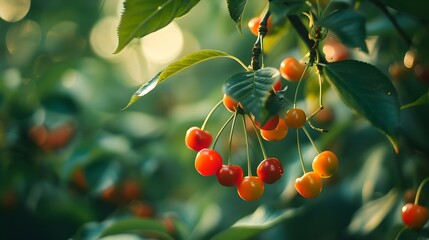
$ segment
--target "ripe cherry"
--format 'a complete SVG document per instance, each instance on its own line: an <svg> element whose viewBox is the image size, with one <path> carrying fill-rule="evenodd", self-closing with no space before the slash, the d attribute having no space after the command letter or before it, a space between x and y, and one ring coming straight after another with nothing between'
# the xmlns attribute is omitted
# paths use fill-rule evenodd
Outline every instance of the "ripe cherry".
<svg viewBox="0 0 429 240"><path fill-rule="evenodd" d="M222 166L222 158L219 153L212 149L208 149L207 148L200 150L197 154L195 161L195 167L198 172L202 175L205 176L215 175Z"/></svg>
<svg viewBox="0 0 429 240"><path fill-rule="evenodd" d="M315 172L307 172L301 177L296 179L295 182L295 187L298 192L305 198L314 198L318 196L321 192L322 188L322 180L320 176Z"/></svg>
<svg viewBox="0 0 429 240"><path fill-rule="evenodd" d="M255 119L257 118L254 118L254 121L256 125L259 129L266 130L272 130L276 128L278 124L279 120L279 116L277 115L275 115L268 119L263 126L260 125L262 124Z"/></svg>
<svg viewBox="0 0 429 240"><path fill-rule="evenodd" d="M278 81L274 83L273 87L274 91L277 91L275 92L282 90L283 86L282 88L282 84L281 80L278 80Z"/></svg>
<svg viewBox="0 0 429 240"><path fill-rule="evenodd" d="M326 60L329 62L333 62L345 60L350 58L350 55L348 50L346 46L342 43L337 41L333 38L329 37L325 39L325 43L323 47L323 52L325 55Z"/></svg>
<svg viewBox="0 0 429 240"><path fill-rule="evenodd" d="M306 121L306 115L304 111L302 109L298 108L293 108L289 110L288 110L286 114L286 123L288 127L293 128L301 128L305 125Z"/></svg>
<svg viewBox="0 0 429 240"><path fill-rule="evenodd" d="M238 106L238 102L236 101L231 97L225 94L224 93L223 99L223 103L226 108L231 112L235 112Z"/></svg>
<svg viewBox="0 0 429 240"><path fill-rule="evenodd" d="M262 181L259 177L253 176L245 176L239 184L237 188L237 191L239 195L243 200L250 201L254 201L259 199L262 195L264 191L264 185Z"/></svg>
<svg viewBox="0 0 429 240"><path fill-rule="evenodd" d="M281 76L287 80L295 82L299 81L304 72L305 68L305 64L299 62L296 58L292 57L287 57L289 58L286 58L281 62L280 69Z"/></svg>
<svg viewBox="0 0 429 240"><path fill-rule="evenodd" d="M220 184L224 186L233 186L238 185L241 181L243 177L243 171L241 167L236 165L222 165L222 166L216 174L217 175L217 179Z"/></svg>
<svg viewBox="0 0 429 240"><path fill-rule="evenodd" d="M424 226L428 219L428 211L426 207L419 205L411 203L406 203L402 208L401 216L404 224L408 227L411 228L421 228Z"/></svg>
<svg viewBox="0 0 429 240"><path fill-rule="evenodd" d="M191 127L191 128L187 130L185 137L185 142L188 148L197 151L199 151L205 148L209 147L212 141L212 135L207 131L205 131L197 127Z"/></svg>
<svg viewBox="0 0 429 240"><path fill-rule="evenodd" d="M250 19L248 23L249 30L256 36L258 36L259 32L260 21L263 20L259 17L255 17L251 19ZM267 33L268 35L271 31L272 27L272 21L270 16L267 21L267 27L268 31Z"/></svg>
<svg viewBox="0 0 429 240"><path fill-rule="evenodd" d="M337 171L338 167L338 160L336 156L333 152L329 151L323 151L315 157L312 163L312 166L313 170L323 178L328 178L330 177Z"/></svg>
<svg viewBox="0 0 429 240"><path fill-rule="evenodd" d="M264 182L270 184L274 183L275 182L282 177L284 170L282 165L280 161L276 158L267 158L260 163L257 168L257 174L260 179Z"/></svg>
<svg viewBox="0 0 429 240"><path fill-rule="evenodd" d="M271 130L260 130L261 135L265 140L270 141L277 141L281 140L285 138L288 132L288 128L285 120L281 118L279 118L279 121L275 129Z"/></svg>

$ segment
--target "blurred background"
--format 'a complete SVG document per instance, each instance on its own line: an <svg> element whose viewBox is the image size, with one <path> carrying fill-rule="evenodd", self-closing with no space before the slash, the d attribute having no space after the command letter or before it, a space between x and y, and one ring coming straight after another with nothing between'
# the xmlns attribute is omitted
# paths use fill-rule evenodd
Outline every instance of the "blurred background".
<svg viewBox="0 0 429 240"><path fill-rule="evenodd" d="M123 6L121 0L93 1L0 0L0 239L98 239L108 227L116 226L116 233L103 239L209 239L215 236L220 239L393 239L401 229L400 208L405 202L414 200L415 190L422 179L429 176L428 111L427 104L401 111L401 153L395 155L391 145L381 133L343 104L334 91L326 84L324 95L326 109L316 116L316 124L329 130L327 134L310 132L321 149L330 149L339 156L340 166L338 174L325 182L320 198L307 200L296 194L293 182L301 174L294 130L282 142L264 142L268 155L279 158L285 167L285 174L280 182L266 186L264 196L256 202L243 202L234 188L221 187L214 177L203 178L194 169L195 153L185 146L184 138L187 128L201 125L208 112L223 96L222 86L227 78L242 70L240 65L226 58L202 63L177 74L126 110L122 109L136 90L164 67L180 57L200 49L217 49L238 57L249 64L255 38L245 26L249 19L260 14L266 5L249 0L243 20L243 35L239 34L228 13L225 1L201 1L188 15L176 20L165 28L131 44L118 54L113 54L117 44L116 32ZM369 55L346 48L348 57L373 63L392 79L399 92L401 104L409 103L428 92L427 57L427 25L406 14L393 12L416 45L411 50L399 38L391 23L371 3L364 1L360 10L367 18ZM265 65L278 68L285 57L293 56L300 60L308 51L288 22L277 22L275 31L266 38ZM299 97L298 105L310 112L317 106L318 81L311 76ZM244 132L238 126L233 141L233 162L246 167ZM231 113L221 107L208 123L207 128L214 136ZM255 136L249 133L252 163L255 168L262 158ZM315 153L304 134L301 138L305 161L310 165ZM227 134L223 134L217 146L224 155L228 146ZM296 85L282 81L288 88L288 97L292 98ZM429 191L425 191L422 197L427 205Z"/></svg>

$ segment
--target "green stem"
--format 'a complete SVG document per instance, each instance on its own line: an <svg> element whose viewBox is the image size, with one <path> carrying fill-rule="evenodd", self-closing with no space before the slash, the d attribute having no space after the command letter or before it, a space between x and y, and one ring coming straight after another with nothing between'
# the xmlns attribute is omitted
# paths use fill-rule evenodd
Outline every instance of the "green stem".
<svg viewBox="0 0 429 240"><path fill-rule="evenodd" d="M306 171L304 162L302 154L300 145L299 132L299 128L296 129L297 143L298 153L299 155L301 166L304 174L306 174L307 171Z"/></svg>
<svg viewBox="0 0 429 240"><path fill-rule="evenodd" d="M245 115L243 113L242 117L244 132L245 137L246 151L248 167L248 176L252 176L251 168L250 155L249 145L247 131L246 123L245 119Z"/></svg>
<svg viewBox="0 0 429 240"><path fill-rule="evenodd" d="M234 117L235 114L232 114L228 119L223 125L217 134L214 140L212 147L212 149L215 149L216 144L221 134L224 130L226 127L231 121Z"/></svg>
<svg viewBox="0 0 429 240"><path fill-rule="evenodd" d="M309 66L310 65L306 65L304 70L299 80L296 88L295 91L293 106L295 109L296 107L296 102L299 88L301 84L303 78L306 73Z"/></svg>
<svg viewBox="0 0 429 240"><path fill-rule="evenodd" d="M421 192L425 183L429 182L429 177L428 177L424 179L420 184L417 191L414 203L416 205L418 205L418 201L420 197Z"/></svg>
<svg viewBox="0 0 429 240"><path fill-rule="evenodd" d="M320 151L312 138L308 131L304 126L303 129L306 135L313 147L317 153L318 154L320 154Z"/></svg>
<svg viewBox="0 0 429 240"><path fill-rule="evenodd" d="M211 110L206 117L201 127L201 130L205 130L204 129L209 119L213 113L223 102L223 100L222 100L218 102Z"/></svg>
<svg viewBox="0 0 429 240"><path fill-rule="evenodd" d="M236 119L237 113L237 111L235 111L233 115L234 116L232 122L230 134L229 138L229 142L228 157L228 165L231 165L232 153L232 146L233 134L235 126Z"/></svg>
<svg viewBox="0 0 429 240"><path fill-rule="evenodd" d="M252 118L249 116L248 116L251 121L252 124L256 135L257 137L258 142L260 146L262 153L264 159L267 159L267 155L265 151L264 146L263 146L261 137L257 129L258 129Z"/></svg>

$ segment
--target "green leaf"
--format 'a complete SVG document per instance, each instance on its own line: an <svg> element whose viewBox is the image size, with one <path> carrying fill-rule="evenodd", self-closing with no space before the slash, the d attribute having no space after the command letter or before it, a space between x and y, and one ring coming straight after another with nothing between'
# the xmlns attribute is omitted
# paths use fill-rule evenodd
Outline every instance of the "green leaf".
<svg viewBox="0 0 429 240"><path fill-rule="evenodd" d="M407 109L408 108L417 106L425 104L429 104L429 90L428 92L424 94L416 100L410 103L406 104L402 106L401 105L401 110Z"/></svg>
<svg viewBox="0 0 429 240"><path fill-rule="evenodd" d="M301 209L297 209L277 210L270 209L265 206L261 206L252 214L241 219L229 228L215 235L211 240L234 239L234 240L249 239L259 233L274 226L287 219L292 218L298 214Z"/></svg>
<svg viewBox="0 0 429 240"><path fill-rule="evenodd" d="M241 34L242 31L241 28L242 23L242 19L247 2L247 0L227 0L227 5L228 11L232 20L236 23L237 28Z"/></svg>
<svg viewBox="0 0 429 240"><path fill-rule="evenodd" d="M401 230L400 232L395 239L396 240L409 240L413 239L418 240L425 240L429 239L429 230L427 229L413 229L403 228L402 232Z"/></svg>
<svg viewBox="0 0 429 240"><path fill-rule="evenodd" d="M145 95L151 91L158 85L168 78L174 75L183 70L199 63L209 60L217 58L229 58L234 60L240 64L243 68L247 69L247 66L237 58L224 52L215 50L200 50L183 57L177 61L169 65L163 70L154 76L153 78L143 85L134 93L126 107L123 109L127 108L137 101L139 98Z"/></svg>
<svg viewBox="0 0 429 240"><path fill-rule="evenodd" d="M158 235L158 239L173 239L168 233L166 228L159 220L151 219L136 218L127 219L118 221L107 227L102 231L101 236L102 237L119 234L133 232L148 232L152 234Z"/></svg>
<svg viewBox="0 0 429 240"><path fill-rule="evenodd" d="M330 63L328 63L324 69L328 78L329 83L336 89L343 101L360 114L366 118L377 128L385 133L395 149L395 152L399 152L397 140L399 132L399 117L400 107L396 90L388 78L382 72L372 65L362 62L354 60L346 60Z"/></svg>
<svg viewBox="0 0 429 240"><path fill-rule="evenodd" d="M224 92L239 102L240 102L244 109L254 115L257 120L263 124L268 119L274 114L266 104L273 84L279 78L280 74L278 70L274 68L268 67L259 70L239 73L234 75L227 80L224 86Z"/></svg>
<svg viewBox="0 0 429 240"><path fill-rule="evenodd" d="M119 52L135 38L141 38L168 25L174 18L181 14L178 10L182 7L182 0L159 0L155 1L151 0L126 0L124 3L124 11L121 17L120 23L118 27L118 35L119 41L115 53Z"/></svg>
<svg viewBox="0 0 429 240"><path fill-rule="evenodd" d="M427 0L410 0L406 1L402 0L381 0L384 4L396 10L406 12L420 18L428 20L429 19L429 15L427 13Z"/></svg>
<svg viewBox="0 0 429 240"><path fill-rule="evenodd" d="M358 48L365 52L369 52L365 41L366 35L365 22L365 18L360 14L355 11L351 10L338 10L327 16L316 23L317 24L323 27L325 27L334 32L343 43L347 46L353 48Z"/></svg>
<svg viewBox="0 0 429 240"><path fill-rule="evenodd" d="M297 15L307 11L310 10L310 6L305 2L307 1L299 0L272 0L270 3L269 8L273 15L280 19L284 18L291 15Z"/></svg>
<svg viewBox="0 0 429 240"><path fill-rule="evenodd" d="M178 17L180 17L188 13L194 6L200 2L200 0L182 0L182 4L178 11L177 16Z"/></svg>

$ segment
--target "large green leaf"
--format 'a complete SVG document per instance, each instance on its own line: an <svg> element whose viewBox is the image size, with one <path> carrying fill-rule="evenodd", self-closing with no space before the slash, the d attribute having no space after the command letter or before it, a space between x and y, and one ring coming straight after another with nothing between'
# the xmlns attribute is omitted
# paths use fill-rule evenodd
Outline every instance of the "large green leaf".
<svg viewBox="0 0 429 240"><path fill-rule="evenodd" d="M400 107L396 90L388 78L382 72L372 65L362 62L354 60L348 60L329 63L324 67L329 82L337 91L345 103L369 120L374 126L384 132L392 143L397 153L398 147L397 139L399 132L399 117Z"/></svg>
<svg viewBox="0 0 429 240"><path fill-rule="evenodd" d="M121 17L120 23L118 27L118 37L119 39L117 48L114 53L119 52L135 38L141 38L168 25L172 20L181 13L177 11L182 7L182 0L159 0L155 1L151 0L126 0L124 3L124 11Z"/></svg>
<svg viewBox="0 0 429 240"><path fill-rule="evenodd" d="M428 92L423 94L423 95L416 100L410 103L406 104L402 106L401 105L401 110L403 110L409 108L426 104L429 104L429 89Z"/></svg>
<svg viewBox="0 0 429 240"><path fill-rule="evenodd" d="M120 220L105 228L101 233L101 237L112 235L127 233L134 232L138 232L149 233L158 237L157 239L164 239L168 240L173 238L169 235L165 225L163 225L161 221L155 219L133 218L128 219Z"/></svg>
<svg viewBox="0 0 429 240"><path fill-rule="evenodd" d="M406 1L402 0L380 0L388 6L399 11L403 11L411 14L419 18L425 19L429 19L429 15L426 13L428 12L427 5L427 0L410 0Z"/></svg>
<svg viewBox="0 0 429 240"><path fill-rule="evenodd" d="M291 15L298 15L309 10L310 10L310 6L303 0L271 0L270 3L269 8L273 15L280 19L284 18Z"/></svg>
<svg viewBox="0 0 429 240"><path fill-rule="evenodd" d="M274 68L268 67L259 70L239 73L234 75L227 80L224 86L224 92L239 102L240 102L244 109L249 112L252 113L259 122L264 123L270 116L274 114L269 108L266 103L270 95L273 83L279 78L280 74L278 70Z"/></svg>
<svg viewBox="0 0 429 240"><path fill-rule="evenodd" d="M274 226L287 219L295 216L301 212L301 209L274 210L269 208L265 206L261 206L252 214L241 219L229 228L215 235L211 240L234 239L234 240L249 239L257 234Z"/></svg>
<svg viewBox="0 0 429 240"><path fill-rule="evenodd" d="M369 52L365 41L366 35L365 22L365 18L360 14L355 11L351 10L339 10L332 13L324 18L320 19L316 24L320 26L325 27L334 32L338 37L346 46L354 48L356 47L365 52Z"/></svg>
<svg viewBox="0 0 429 240"><path fill-rule="evenodd" d="M216 50L199 50L183 57L168 66L157 74L150 80L139 88L133 95L125 108L129 107L131 105L136 102L139 98L145 95L154 89L157 85L161 83L168 78L183 70L201 62L217 58L229 58L234 60L238 62L243 68L248 69L246 65L237 58L224 52Z"/></svg>
<svg viewBox="0 0 429 240"><path fill-rule="evenodd" d="M232 20L236 23L237 28L240 32L241 33L242 18L244 13L245 7L247 3L247 0L227 0L227 3L228 11Z"/></svg>
<svg viewBox="0 0 429 240"><path fill-rule="evenodd" d="M178 17L180 17L188 13L196 4L200 2L200 0L182 0L182 4L178 11L177 16Z"/></svg>

